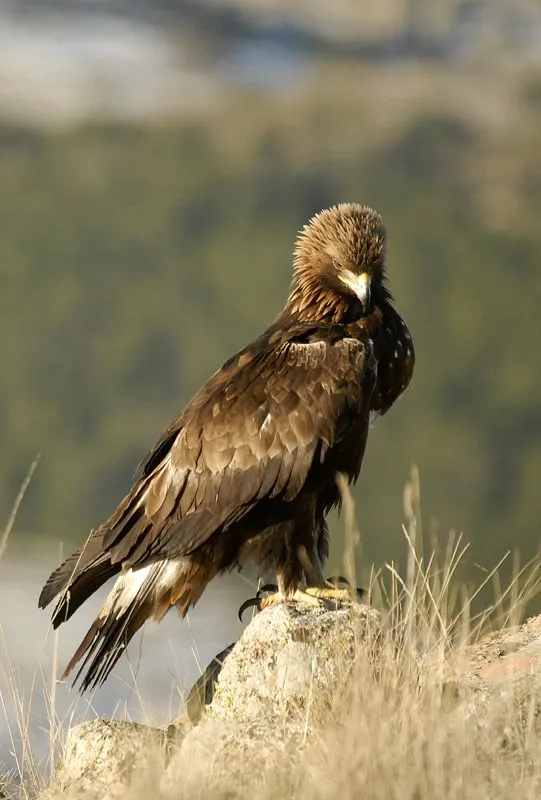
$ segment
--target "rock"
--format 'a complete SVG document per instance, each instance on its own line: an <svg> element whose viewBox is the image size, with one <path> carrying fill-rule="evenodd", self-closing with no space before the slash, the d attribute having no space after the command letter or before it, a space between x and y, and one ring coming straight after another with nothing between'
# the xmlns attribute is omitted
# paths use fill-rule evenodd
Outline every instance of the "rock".
<svg viewBox="0 0 541 800"><path fill-rule="evenodd" d="M541 736L541 701L539 692L541 685L541 617L536 617L519 626L513 626L492 632L473 645L458 650L439 666L442 689L464 713L465 723L475 729L484 752L507 753L522 747L526 731ZM434 679L434 665L426 662L421 669L423 679Z"/></svg>
<svg viewBox="0 0 541 800"><path fill-rule="evenodd" d="M456 674L473 685L506 683L522 678L528 679L533 673L539 673L541 666L541 617L533 617L522 625L510 627L489 634L478 643L466 649L454 663Z"/></svg>
<svg viewBox="0 0 541 800"><path fill-rule="evenodd" d="M344 708L345 693L336 705L333 700L352 684L349 679L355 659L363 657L375 682L379 681L380 669L396 652L388 634L384 634L379 612L366 606L356 604L335 609L281 604L256 616L237 643L215 658L191 692L190 714L164 731L124 722L96 720L71 729L52 787L41 798L47 800L84 796L114 798L128 791L135 796L151 796L159 786L165 797L185 797L206 796L211 790L218 796L236 796L241 785L244 797L256 796L263 775L284 775L283 760L292 766L302 756L313 730L329 721L328 708ZM531 732L541 736L541 703L537 700L541 683L541 618L536 618L521 626L493 633L478 643L444 659L441 652L417 661L411 677L415 689L424 685L441 692L440 711L459 729L475 730L481 752L497 761L501 753L518 752Z"/></svg>
<svg viewBox="0 0 541 800"><path fill-rule="evenodd" d="M161 773L163 790L170 794L177 790L180 777L186 794L190 797L189 784L196 795L200 783L216 785L234 781L233 763L240 768L248 756L256 779L259 771L253 764L267 765L280 758L295 744L294 752L299 752L309 732L310 710L316 699L340 689L361 642L372 649L381 633L380 615L377 611L358 604L333 610L316 607L301 607L293 605L279 605L256 616L237 643L223 651L211 663L190 693L188 708L191 721L185 715L165 731L127 722L96 720L78 725L69 731L63 753L51 787L41 796L41 800L53 800L69 789L69 796L117 797L136 783L150 766ZM202 723L193 729L191 722L201 718Z"/></svg>
<svg viewBox="0 0 541 800"><path fill-rule="evenodd" d="M285 758L300 757L306 734L301 724L289 723L278 729L264 720L243 721L237 720L205 719L187 735L178 751L173 755L160 784L160 788L166 798L178 798L178 788L181 784L184 797L199 797L204 786L204 795L237 797L241 784L248 796L256 796L257 787L262 775L268 774L268 770Z"/></svg>
<svg viewBox="0 0 541 800"><path fill-rule="evenodd" d="M53 800L69 790L69 798L90 794L94 798L112 798L122 795L128 785L144 770L148 770L149 754L153 756L152 761L163 765L166 755L168 738L164 731L139 724L115 720L94 719L71 728L68 733L61 760L55 772L52 785L40 796L40 800Z"/></svg>
<svg viewBox="0 0 541 800"><path fill-rule="evenodd" d="M223 793L234 792L241 782L245 791L256 791L258 779L283 758L299 758L310 733L312 716L321 700L326 701L345 683L360 644L371 653L377 648L381 633L381 615L369 606L355 605L332 611L321 608L305 608L294 605L281 605L267 610L252 621L230 653L226 655L218 675L213 671L214 690L202 722L186 735L178 752L173 756L160 786L166 795L173 797L181 780L187 796L195 795L201 786ZM241 773L245 764L250 764L249 774Z"/></svg>
<svg viewBox="0 0 541 800"><path fill-rule="evenodd" d="M316 697L329 697L343 682L360 643L372 650L381 635L381 617L378 611L365 605L355 604L331 610L320 607L305 607L283 604L266 610L255 617L225 660L214 687L213 700L207 708L208 717L229 720L265 719L269 725L272 717L282 722L305 711L309 703Z"/></svg>

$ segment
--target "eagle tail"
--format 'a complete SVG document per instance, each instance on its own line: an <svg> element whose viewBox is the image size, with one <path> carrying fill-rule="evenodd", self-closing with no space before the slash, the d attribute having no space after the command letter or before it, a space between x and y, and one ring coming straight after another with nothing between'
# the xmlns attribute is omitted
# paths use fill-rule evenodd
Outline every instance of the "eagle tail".
<svg viewBox="0 0 541 800"><path fill-rule="evenodd" d="M187 564L181 561L162 561L137 569L130 569L119 576L98 615L70 661L62 677L65 678L73 669L78 662L84 659L76 675L74 684L81 679L80 692L99 687L106 679L134 635L151 615L160 618L170 609L175 589L182 580Z"/></svg>
<svg viewBox="0 0 541 800"><path fill-rule="evenodd" d="M121 526L122 533L133 535L136 541L142 529L149 528L151 524L141 504L141 500L145 495L146 483L138 482L106 523L90 533L83 547L68 558L51 574L41 592L38 603L40 608L45 608L58 594L62 595L53 613L52 621L54 629L70 618L77 609L98 589L110 578L121 572L125 555L129 553L130 545L125 553L109 546L108 541L118 534L117 527Z"/></svg>
<svg viewBox="0 0 541 800"><path fill-rule="evenodd" d="M39 608L45 608L58 594L63 593L53 613L52 621L54 629L71 617L84 601L106 582L109 578L120 572L120 565L111 563L109 555L103 551L103 545L104 529L99 529L92 532L84 547L69 557L50 575L41 592L38 602Z"/></svg>

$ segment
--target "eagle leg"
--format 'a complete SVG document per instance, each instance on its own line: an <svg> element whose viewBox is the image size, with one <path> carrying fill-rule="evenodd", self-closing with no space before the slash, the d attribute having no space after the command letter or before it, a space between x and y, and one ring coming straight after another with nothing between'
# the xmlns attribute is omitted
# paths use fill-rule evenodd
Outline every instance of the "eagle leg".
<svg viewBox="0 0 541 800"><path fill-rule="evenodd" d="M274 587L274 591L264 596L259 589L256 596L244 601L238 611L238 618L242 623L244 613L250 608L255 608L259 612L266 608L281 604L296 603L301 603L321 607L321 606L330 607L323 598L318 598L304 590L300 589L286 592L281 591L275 586L270 585L262 588L267 590Z"/></svg>
<svg viewBox="0 0 541 800"><path fill-rule="evenodd" d="M345 604L351 604L353 601L351 590L350 588L341 588L327 581L323 585L307 586L304 591L307 595L321 601L328 601L335 606Z"/></svg>
<svg viewBox="0 0 541 800"><path fill-rule="evenodd" d="M314 586L309 585L303 588L295 587L287 587L280 572L277 577L278 585L278 590L271 594L261 597L259 604L259 610L283 603L288 604L295 603L318 607L324 607L330 609L336 606L336 598L334 602L329 602L332 598L325 597L323 593L318 593L317 590L326 589L337 589L323 579L318 581L319 573L314 571Z"/></svg>
<svg viewBox="0 0 541 800"><path fill-rule="evenodd" d="M333 607L328 604L327 599L323 595L319 596L309 590L317 587L308 587L305 589L298 588L293 591L284 592L280 591L261 597L259 604L259 609L262 610L280 604L286 604L295 603L319 607Z"/></svg>
<svg viewBox="0 0 541 800"><path fill-rule="evenodd" d="M358 587L352 587L348 579L342 576L332 576L323 582L307 586L305 591L310 594L321 599L332 601L337 604L349 603L361 600L366 596L365 590Z"/></svg>
<svg viewBox="0 0 541 800"><path fill-rule="evenodd" d="M350 603L355 599L352 595L350 584L348 580L342 576L332 576L327 580L315 586L309 586L304 590L298 589L293 592L284 592L279 590L276 584L267 584L260 587L257 591L255 596L245 601L238 610L239 621L243 622L243 614L250 608L255 608L259 611L280 603L296 602L333 608L340 604ZM357 601L365 597L365 590L361 588L354 588Z"/></svg>
<svg viewBox="0 0 541 800"><path fill-rule="evenodd" d="M259 612L266 608L272 607L281 604L287 604L296 603L318 607L324 607L330 609L335 608L338 602L336 598L333 599L324 597L322 593L320 597L310 590L310 588L320 590L337 588L330 585L327 587L310 587L306 589L285 590L271 584L260 588L254 597L250 598L243 603L239 609L238 614L239 620L243 623L243 616L246 610L250 608L255 608ZM263 593L271 591L268 595ZM347 601L350 602L349 596Z"/></svg>
<svg viewBox="0 0 541 800"><path fill-rule="evenodd" d="M300 545L297 549L297 555L305 575L307 585L304 591L309 595L323 601L331 601L335 606L344 603L351 603L354 598L349 581L341 576L326 580L323 574L319 560L314 556L310 559L307 549L304 545ZM359 596L359 590L357 590L357 596Z"/></svg>

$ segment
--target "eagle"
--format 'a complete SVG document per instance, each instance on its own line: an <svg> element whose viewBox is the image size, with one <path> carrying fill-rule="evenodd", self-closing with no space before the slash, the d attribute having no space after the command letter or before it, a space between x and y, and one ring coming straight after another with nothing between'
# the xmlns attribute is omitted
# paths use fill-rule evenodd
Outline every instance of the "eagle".
<svg viewBox="0 0 541 800"><path fill-rule="evenodd" d="M133 487L106 522L90 533L83 546L52 573L38 598L42 609L60 594L51 620L55 629L66 620L109 578L117 578L102 607L66 669L64 677L83 659L76 676L82 691L99 686L106 679L136 631L152 616L158 621L175 605L182 616L195 605L214 576L253 563L261 574L271 571L276 575L278 601L343 597L344 592L325 580L323 569L329 550L328 511L340 503L337 474L354 483L359 476L372 415L385 413L410 382L414 360L413 345L406 325L395 310L386 283L386 232L380 217L372 208L346 202L317 213L299 233L294 250L292 282L284 308L265 332L230 359L209 379L162 435L143 462Z"/></svg>

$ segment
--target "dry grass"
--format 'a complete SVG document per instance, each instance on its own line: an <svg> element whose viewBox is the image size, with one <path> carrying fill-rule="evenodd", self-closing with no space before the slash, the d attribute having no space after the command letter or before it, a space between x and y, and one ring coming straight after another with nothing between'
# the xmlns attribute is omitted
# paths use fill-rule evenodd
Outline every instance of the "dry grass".
<svg viewBox="0 0 541 800"><path fill-rule="evenodd" d="M231 765L228 775L216 784L201 785L197 798L294 798L315 800L319 798L396 798L400 800L427 800L454 798L503 800L541 797L541 744L536 685L523 699L511 693L487 699L449 679L448 657L476 640L487 629L520 622L529 598L538 590L540 569L537 563L515 572L515 579L504 592L497 582L497 567L485 580L495 586L496 601L480 615L471 616L473 596L457 583L456 571L467 548L460 537L451 537L442 551L432 542L424 559L418 473L414 470L403 495L406 524L403 531L409 556L405 576L391 563L371 577L370 601L382 609L388 633L382 658L361 650L353 667L349 666L342 693L312 703L307 718L311 732L302 748L286 749L278 763L273 759L268 768L252 770L249 758ZM124 797L136 800L194 797L179 784L173 795L159 792L162 755L146 766ZM31 751L24 751L18 762L21 797L32 798L45 783L45 774L33 763ZM348 537L346 565L348 575L354 580L351 553L357 535L352 500L344 488L344 506ZM27 717L13 666L5 663L12 694L11 703L19 707L18 722L24 741L28 742ZM52 747L57 748L59 726L54 714L54 690L48 690L44 681L44 691L49 691Z"/></svg>

